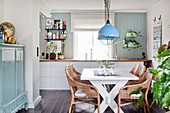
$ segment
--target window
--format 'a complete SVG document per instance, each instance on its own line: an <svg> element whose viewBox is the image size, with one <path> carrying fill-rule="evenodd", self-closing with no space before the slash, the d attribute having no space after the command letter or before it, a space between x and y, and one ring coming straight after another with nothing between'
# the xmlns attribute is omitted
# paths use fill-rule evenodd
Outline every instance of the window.
<svg viewBox="0 0 170 113"><path fill-rule="evenodd" d="M101 59L103 60L112 58L113 54L112 49L114 47L102 44L100 40L98 40L98 31L76 31L78 32L74 32L74 43L73 41L74 49L74 59L88 59L86 60L91 59L96 60L96 59L100 60Z"/></svg>

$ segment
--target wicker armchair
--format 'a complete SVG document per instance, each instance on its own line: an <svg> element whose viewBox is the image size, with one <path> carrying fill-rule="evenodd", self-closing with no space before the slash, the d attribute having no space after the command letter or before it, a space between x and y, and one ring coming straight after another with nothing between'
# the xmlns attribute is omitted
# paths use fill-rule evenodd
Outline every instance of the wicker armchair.
<svg viewBox="0 0 170 113"><path fill-rule="evenodd" d="M138 71L133 74L136 75L138 78L139 76L139 79L143 76L146 70L146 67L143 65L139 66L139 67Z"/></svg>
<svg viewBox="0 0 170 113"><path fill-rule="evenodd" d="M72 78L78 81L86 84L91 85L90 81L88 80L81 80L80 77L81 77L81 73L78 72L73 66L73 64L70 65L70 66L75 74L71 76L74 77Z"/></svg>
<svg viewBox="0 0 170 113"><path fill-rule="evenodd" d="M135 76L139 77L139 80L131 80L127 82L127 84L126 85L138 84L138 83L141 83L141 81L143 81L142 79L143 79L143 75L145 74L146 67L143 65L143 66L139 66L139 68L138 71L136 73L134 73ZM142 78L142 79L141 79Z"/></svg>
<svg viewBox="0 0 170 113"><path fill-rule="evenodd" d="M130 72L130 73L134 74L135 73L139 70L140 64L135 64L133 68Z"/></svg>
<svg viewBox="0 0 170 113"><path fill-rule="evenodd" d="M75 104L83 103L87 103L95 105L97 108L98 106L98 113L99 113L100 109L100 98L99 93L96 87L94 87L94 86L83 83L80 81L74 80L73 76L74 78L76 75L76 74L73 70L72 66L70 65L69 67L68 65L65 69L65 70L67 77L71 92L71 96L69 105L68 109L68 113L71 113L71 111L73 112ZM78 91L78 89L83 89L81 90L85 93L84 94L83 96L76 96L76 91ZM87 100L84 99L89 99Z"/></svg>
<svg viewBox="0 0 170 113"><path fill-rule="evenodd" d="M151 74L147 71L143 76L141 79L141 80L138 81L138 84L124 86L119 92L118 97L118 113L120 113L120 107L123 106L136 103L138 102L131 102L123 104L119 103L121 102L121 99L130 99L135 100L140 98L138 97L142 94L145 94L145 100L142 105L144 105L144 113L146 113L145 105L147 108L148 113L150 113L149 105L148 102L147 98L148 90L149 90L152 78L152 74ZM129 96L130 92L135 91L133 90L139 88L137 87L142 87L147 89L143 91L142 90L141 94L137 95L133 95Z"/></svg>

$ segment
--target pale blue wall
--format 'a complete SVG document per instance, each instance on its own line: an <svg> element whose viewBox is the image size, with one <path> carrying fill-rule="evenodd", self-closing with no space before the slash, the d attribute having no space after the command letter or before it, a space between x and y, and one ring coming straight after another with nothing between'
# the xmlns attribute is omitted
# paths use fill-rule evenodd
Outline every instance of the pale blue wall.
<svg viewBox="0 0 170 113"><path fill-rule="evenodd" d="M123 46L123 44L121 43L117 44L117 53L119 58L142 58L142 52L145 52L146 54L146 48L147 42L146 44L147 34L147 25L146 18L147 20L146 13L115 13L115 26L118 30L120 35L120 39L117 40L120 41L124 39L125 35L126 32L130 29L136 31L140 31L144 38L138 38L137 41L141 43L143 48L144 49L137 49L137 51L133 50L135 49L129 49L131 50L127 52L127 50L122 48Z"/></svg>
<svg viewBox="0 0 170 113"><path fill-rule="evenodd" d="M73 33L71 31L71 13L54 13L52 16L53 19L63 19L61 20L66 21L67 31L67 37L68 37L65 42L67 45L65 47L65 58L69 59L73 58ZM47 42L48 41L44 40L44 37L47 36L47 31L45 30L46 20L48 18L44 17L40 17L41 21L40 19L41 23L40 22L41 27L40 40L40 54L43 52L45 52L45 46Z"/></svg>
<svg viewBox="0 0 170 113"><path fill-rule="evenodd" d="M67 37L68 37L65 42L67 44L65 48L65 58L69 59L72 58L73 58L73 33L71 31L71 13L54 13L52 17L52 18L57 19L63 19L61 20L66 21Z"/></svg>

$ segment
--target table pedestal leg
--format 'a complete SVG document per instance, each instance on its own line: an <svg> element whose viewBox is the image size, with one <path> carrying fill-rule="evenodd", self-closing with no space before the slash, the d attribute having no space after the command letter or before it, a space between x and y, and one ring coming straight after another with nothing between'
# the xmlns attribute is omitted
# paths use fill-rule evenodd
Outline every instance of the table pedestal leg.
<svg viewBox="0 0 170 113"><path fill-rule="evenodd" d="M114 99L117 95L118 94L120 89L128 82L126 81L117 81L116 85L114 80L113 85L114 83L115 85L112 90L108 93L106 89L102 86L103 82L101 81L91 81L91 82L98 90L103 99L102 103L100 105L100 113L103 113L109 105L111 109L116 113L118 112L118 108L117 104L114 100ZM123 112L120 108L120 113L124 113ZM97 113L97 108L95 112L96 113ZM109 84L113 84L112 83L109 82Z"/></svg>

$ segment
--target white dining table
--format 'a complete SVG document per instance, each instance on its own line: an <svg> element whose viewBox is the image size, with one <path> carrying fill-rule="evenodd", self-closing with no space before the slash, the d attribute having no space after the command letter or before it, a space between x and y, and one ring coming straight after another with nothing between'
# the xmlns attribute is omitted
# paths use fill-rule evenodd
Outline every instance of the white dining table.
<svg viewBox="0 0 170 113"><path fill-rule="evenodd" d="M108 106L116 113L118 112L118 106L114 99L118 94L120 89L129 81L127 80L138 80L139 78L132 74L128 71L127 70L115 69L114 72L115 73L119 75L120 76L95 76L95 73L98 68L84 68L82 72L81 79L82 80L89 80L98 90L100 95L102 96L103 100L100 105L100 113L102 113L106 110ZM115 85L111 90L109 93L106 88L102 86L105 84L113 84ZM120 113L124 113L123 112L120 108ZM97 109L96 108L95 113L97 113Z"/></svg>

